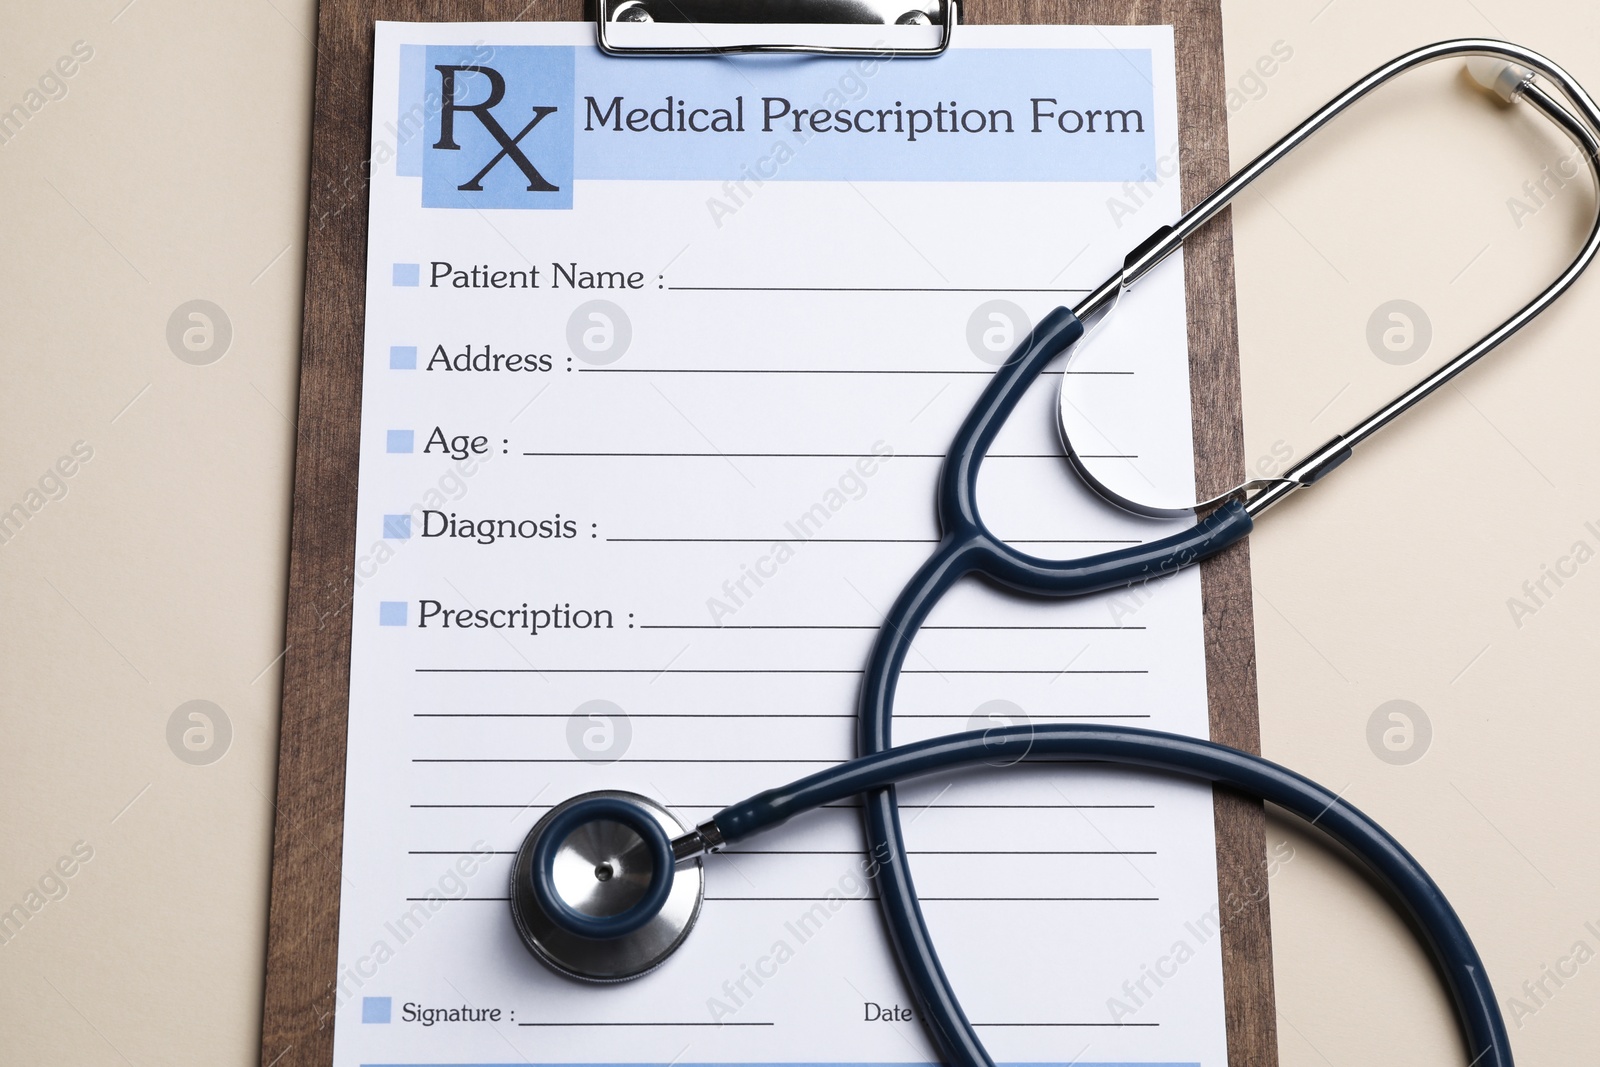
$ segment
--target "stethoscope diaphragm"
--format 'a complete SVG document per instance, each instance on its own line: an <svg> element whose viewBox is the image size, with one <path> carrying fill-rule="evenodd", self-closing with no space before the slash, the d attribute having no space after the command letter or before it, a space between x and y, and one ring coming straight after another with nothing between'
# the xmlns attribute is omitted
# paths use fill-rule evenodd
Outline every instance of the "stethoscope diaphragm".
<svg viewBox="0 0 1600 1067"><path fill-rule="evenodd" d="M660 965L685 939L698 917L704 893L704 871L698 859L675 867L669 842L688 832L663 806L646 797L626 791L606 790L578 795L553 808L528 833L513 862L510 887L511 907L515 927L527 948L549 966L571 977L594 982L617 982L640 976ZM589 938L575 931L593 927ZM668 841L664 857L660 845Z"/></svg>

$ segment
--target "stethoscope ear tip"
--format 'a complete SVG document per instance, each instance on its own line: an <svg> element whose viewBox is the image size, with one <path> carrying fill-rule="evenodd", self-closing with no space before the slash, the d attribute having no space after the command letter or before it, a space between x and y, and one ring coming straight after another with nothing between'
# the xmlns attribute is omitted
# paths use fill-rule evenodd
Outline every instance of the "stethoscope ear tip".
<svg viewBox="0 0 1600 1067"><path fill-rule="evenodd" d="M703 873L698 860L677 869L670 841L687 830L665 808L646 797L622 791L601 791L576 796L550 810L528 833L513 862L510 891L512 917L525 946L544 963L563 974L590 981L613 982L638 977L659 965L682 943L697 918L703 896Z"/></svg>
<svg viewBox="0 0 1600 1067"><path fill-rule="evenodd" d="M1533 75L1532 71L1504 60L1486 56L1475 56L1466 60L1466 72L1472 81L1507 104L1514 102L1517 94Z"/></svg>

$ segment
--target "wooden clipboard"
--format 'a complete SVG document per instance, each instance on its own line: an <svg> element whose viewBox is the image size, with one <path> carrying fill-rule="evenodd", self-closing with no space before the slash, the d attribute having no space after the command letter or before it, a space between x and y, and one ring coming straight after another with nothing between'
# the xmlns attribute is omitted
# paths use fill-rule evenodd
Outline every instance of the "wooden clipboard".
<svg viewBox="0 0 1600 1067"><path fill-rule="evenodd" d="M367 245L367 167L376 21L580 21L587 16L580 0L456 0L324 0L319 4L302 353L278 776L261 1047L262 1067L321 1067L332 1062L345 775ZM1182 197L1188 208L1229 176L1220 0L966 0L960 13L965 24L1169 24L1175 27ZM1218 789L1215 810L1228 1060L1235 1067L1276 1067L1277 1053L1263 808L1260 803ZM1203 497L1237 484L1244 466L1230 215L1226 211L1184 245L1197 487ZM1236 747L1260 751L1248 541L1201 565L1211 737Z"/></svg>

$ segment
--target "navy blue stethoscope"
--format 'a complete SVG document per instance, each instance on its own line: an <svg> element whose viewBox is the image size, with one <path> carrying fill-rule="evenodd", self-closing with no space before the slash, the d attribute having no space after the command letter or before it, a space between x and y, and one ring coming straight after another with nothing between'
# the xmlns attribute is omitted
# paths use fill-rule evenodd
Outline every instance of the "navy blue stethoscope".
<svg viewBox="0 0 1600 1067"><path fill-rule="evenodd" d="M1544 291L1450 362L1279 477L1249 482L1216 499L1182 509L1142 505L1104 486L1081 460L1062 424L1066 455L1088 484L1115 506L1146 515L1207 514L1185 530L1139 546L1067 561L1039 559L998 540L984 524L975 499L980 466L1003 424L1046 365L1084 336L1084 324L1111 310L1120 294L1228 204L1241 189L1350 105L1399 73L1442 58L1468 56L1471 77L1507 104L1527 101L1580 146L1600 189L1600 111L1564 70L1537 53L1500 41L1469 38L1430 45L1400 56L1358 81L1266 151L1174 224L1158 231L1128 256L1121 270L1074 309L1060 308L1046 316L995 374L957 432L939 476L936 507L944 538L898 597L875 640L864 675L859 705L858 758L730 805L690 831L649 798L617 790L581 795L553 808L529 833L512 865L511 910L520 937L539 959L569 976L603 982L633 978L656 967L683 942L698 915L703 883L702 858L827 803L862 796L868 855L893 949L939 1053L950 1067L994 1067L941 967L912 879L895 792L897 782L954 769L1043 758L1059 762L1108 763L1216 783L1273 804L1315 826L1362 861L1415 927L1449 990L1474 1067L1511 1067L1508 1037L1483 961L1439 886L1392 836L1334 792L1265 758L1206 740L1151 730L1083 724L1021 725L955 734L897 747L891 742L896 685L913 638L935 604L961 578L976 575L1030 597L1078 596L1157 579L1216 555L1249 535L1255 515L1338 467L1358 444L1490 351L1564 293L1600 249L1600 214L1575 259Z"/></svg>

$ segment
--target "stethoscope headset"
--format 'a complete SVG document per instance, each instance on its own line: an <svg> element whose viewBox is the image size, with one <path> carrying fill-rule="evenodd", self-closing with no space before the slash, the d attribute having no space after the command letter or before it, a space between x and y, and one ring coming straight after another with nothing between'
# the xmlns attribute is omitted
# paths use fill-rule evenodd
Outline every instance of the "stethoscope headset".
<svg viewBox="0 0 1600 1067"><path fill-rule="evenodd" d="M827 803L862 796L868 855L893 948L939 1053L950 1067L994 1067L941 967L912 881L894 786L901 781L958 768L1013 764L1030 758L1115 764L1215 783L1278 806L1313 825L1360 860L1418 933L1449 990L1474 1067L1511 1067L1508 1037L1483 961L1438 885L1394 838L1337 794L1269 760L1207 740L1151 730L1082 724L1032 724L954 734L896 747L891 742L895 689L912 640L933 607L958 580L973 574L1032 597L1078 596L1148 581L1210 558L1249 534L1255 516L1343 464L1358 445L1502 343L1565 292L1600 250L1600 213L1576 257L1540 294L1440 368L1278 477L1247 482L1220 497L1181 509L1141 504L1110 489L1084 464L1061 423L1066 454L1087 485L1116 506L1142 515L1174 517L1211 509L1188 529L1139 546L1061 562L1020 552L988 532L975 500L979 468L1005 420L1045 366L1085 335L1084 323L1111 310L1121 295L1283 157L1359 99L1405 71L1444 58L1469 56L1472 77L1508 105L1521 99L1549 118L1581 147L1600 192L1600 110L1566 71L1536 52L1494 39L1463 39L1424 46L1381 66L1330 101L1173 224L1162 228L1127 256L1121 269L1073 309L1060 308L1045 316L991 380L959 429L940 473L936 503L944 538L898 597L874 641L859 697L858 758L738 802L688 832L664 807L643 796L614 790L584 794L556 806L533 827L517 854L511 876L511 914L523 942L541 961L569 976L603 983L631 979L656 967L681 945L698 916L703 893L701 858Z"/></svg>

